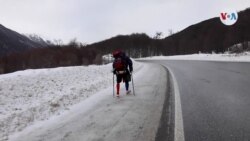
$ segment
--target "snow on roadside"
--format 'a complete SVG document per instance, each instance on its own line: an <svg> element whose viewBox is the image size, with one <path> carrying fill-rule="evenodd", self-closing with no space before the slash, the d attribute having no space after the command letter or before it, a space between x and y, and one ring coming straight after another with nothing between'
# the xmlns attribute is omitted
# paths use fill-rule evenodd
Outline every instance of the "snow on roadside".
<svg viewBox="0 0 250 141"><path fill-rule="evenodd" d="M0 141L8 140L8 135L15 132L22 131L26 127L37 121L46 120L53 116L58 115L64 111L69 110L71 106L80 102L101 90L112 86L113 77L111 72L112 68L111 64L98 66L94 65L89 66L65 67L50 69L46 69L28 70L16 72L9 74L0 75ZM141 63L133 62L136 64L134 70L137 71L142 67Z"/></svg>
<svg viewBox="0 0 250 141"><path fill-rule="evenodd" d="M197 54L185 55L167 56L156 56L152 57L140 58L140 60L173 60L189 60L212 61L222 61L239 62L250 62L250 52L243 52L245 53L235 54L236 53L232 54L227 53L221 54Z"/></svg>

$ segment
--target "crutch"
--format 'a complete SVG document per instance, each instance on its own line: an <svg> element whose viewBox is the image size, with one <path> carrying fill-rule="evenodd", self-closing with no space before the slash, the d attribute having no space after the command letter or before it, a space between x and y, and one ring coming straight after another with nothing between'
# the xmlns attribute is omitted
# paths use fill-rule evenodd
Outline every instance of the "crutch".
<svg viewBox="0 0 250 141"><path fill-rule="evenodd" d="M113 99L114 97L114 90L115 92L114 87L114 73L113 76Z"/></svg>
<svg viewBox="0 0 250 141"><path fill-rule="evenodd" d="M135 97L134 83L133 78L132 72L131 75L132 83L133 89L133 93Z"/></svg>

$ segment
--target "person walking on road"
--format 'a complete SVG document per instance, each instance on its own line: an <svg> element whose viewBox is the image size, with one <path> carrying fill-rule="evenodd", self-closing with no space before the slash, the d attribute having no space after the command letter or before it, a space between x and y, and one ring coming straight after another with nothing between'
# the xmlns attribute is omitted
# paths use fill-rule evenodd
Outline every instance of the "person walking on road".
<svg viewBox="0 0 250 141"><path fill-rule="evenodd" d="M116 82L117 80L116 89L116 96L119 97L120 91L120 84L123 80L124 84L125 82L126 94L130 94L131 92L131 90L129 90L129 83L131 80L131 74L133 71L133 64L131 59L123 52L118 50L119 51L114 51L113 54L114 59L113 66L113 74L116 75Z"/></svg>

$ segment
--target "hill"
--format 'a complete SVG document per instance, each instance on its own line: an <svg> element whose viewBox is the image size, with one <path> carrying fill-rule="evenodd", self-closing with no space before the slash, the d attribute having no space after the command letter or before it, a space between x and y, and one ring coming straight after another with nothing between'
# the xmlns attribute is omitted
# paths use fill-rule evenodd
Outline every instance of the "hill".
<svg viewBox="0 0 250 141"><path fill-rule="evenodd" d="M27 37L16 32L7 28L0 24L0 56L8 55L8 54L12 53L21 52L31 48L36 48L46 46L43 44L39 44L41 43L37 42L31 40Z"/></svg>
<svg viewBox="0 0 250 141"><path fill-rule="evenodd" d="M250 40L250 9L246 9L246 10L238 13L239 17L237 23L231 26L226 26L222 24L219 18L213 18L191 26L180 32L170 37L165 38L163 41L165 46L166 46L171 49L170 53L173 54L188 54L200 52L204 52L208 53L213 51L216 52L223 52L228 50L228 48L236 44L241 43L245 44L244 43ZM247 48L247 46L244 47Z"/></svg>
<svg viewBox="0 0 250 141"><path fill-rule="evenodd" d="M112 52L113 50L120 49L124 50L126 53L133 57L142 57L158 55L172 55L189 54L201 52L207 53L216 52L223 52L227 51L229 47L239 43L244 45L248 41L250 41L250 10L249 8L245 10L238 13L239 17L237 22L231 26L227 26L221 23L219 17L210 19L190 26L183 30L177 33L163 39L155 39L151 38L145 34L141 33L140 35L139 33L128 35L119 35L115 37L96 43L87 46L100 50L104 54ZM247 43L247 45L243 46L245 49L249 48Z"/></svg>

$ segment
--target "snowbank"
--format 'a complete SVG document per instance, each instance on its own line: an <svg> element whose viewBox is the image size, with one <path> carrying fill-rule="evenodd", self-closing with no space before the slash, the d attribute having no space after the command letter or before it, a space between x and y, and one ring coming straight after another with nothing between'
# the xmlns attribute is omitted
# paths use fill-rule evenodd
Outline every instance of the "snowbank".
<svg viewBox="0 0 250 141"><path fill-rule="evenodd" d="M53 116L48 120L34 123L34 124L26 128L21 132L16 133L9 136L9 140L14 141L69 141L99 141L104 140L111 141L115 141L119 140L124 141L135 141L154 140L159 126L159 122L162 112L162 108L165 98L167 78L167 73L165 69L159 65L144 63L139 71L134 74L134 80L136 95L126 95L124 84L121 88L120 98L112 98L112 87L109 87L96 93L83 101L70 107L70 110L62 112L60 116ZM144 77L146 73L147 77Z"/></svg>
<svg viewBox="0 0 250 141"><path fill-rule="evenodd" d="M110 63L106 65L96 66L95 65L87 66L69 67L65 67L50 69L26 70L4 75L0 75L0 141L7 140L9 135L15 132L21 131L26 127L37 121L47 120L53 116L60 115L64 110L69 110L71 106L76 104L84 100L94 94L108 87L112 86L112 67ZM143 65L134 61L135 65L135 72L139 70Z"/></svg>
<svg viewBox="0 0 250 141"><path fill-rule="evenodd" d="M239 62L250 62L250 52L243 52L245 53L235 54L231 54L227 53L221 54L197 54L185 55L167 56L156 56L152 57L140 58L140 60L192 60L209 61L222 61Z"/></svg>

